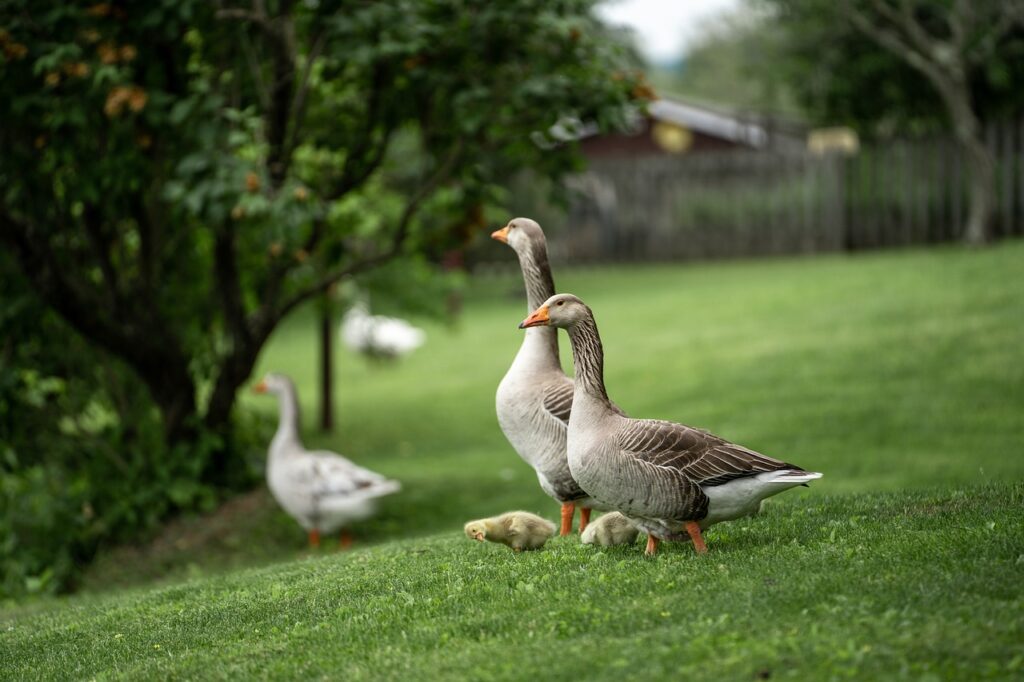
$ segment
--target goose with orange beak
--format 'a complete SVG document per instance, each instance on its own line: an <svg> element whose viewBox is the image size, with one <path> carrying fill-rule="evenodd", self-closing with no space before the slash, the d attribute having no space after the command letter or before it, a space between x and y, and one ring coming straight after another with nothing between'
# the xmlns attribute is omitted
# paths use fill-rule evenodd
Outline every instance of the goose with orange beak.
<svg viewBox="0 0 1024 682"><path fill-rule="evenodd" d="M661 540L691 540L698 554L707 551L701 531L712 524L756 513L765 498L816 479L823 475L761 454L698 429L667 421L629 418L617 411L607 396L603 377L604 353L594 316L590 308L572 294L557 294L540 305L518 326L525 329L556 327L566 329L572 346L575 377L573 405L567 431L568 463L572 476L591 498L624 514L636 527L648 534L647 555L654 555Z"/></svg>
<svg viewBox="0 0 1024 682"><path fill-rule="evenodd" d="M513 448L535 471L541 488L561 505L561 536L571 533L576 506L580 508L580 532L585 529L594 503L572 477L566 456L566 433L572 406L573 382L563 371L559 358L557 329L542 327L529 331L511 365L499 385L496 394L496 412L500 427ZM534 309L555 293L544 233L535 221L525 218L515 218L504 227L492 233L491 237L510 246L518 256L526 290L528 310Z"/></svg>
<svg viewBox="0 0 1024 682"><path fill-rule="evenodd" d="M359 466L338 454L327 451L309 451L303 446L299 434L299 406L294 385L286 375L272 373L252 387L255 393L269 393L277 396L280 410L279 426L269 448L266 475L268 485L277 503L307 531L310 547L319 546L320 535L340 531L340 546L345 549L351 545L352 537L348 529L350 524L371 517L375 512L378 498L397 492L401 487L398 482Z"/></svg>

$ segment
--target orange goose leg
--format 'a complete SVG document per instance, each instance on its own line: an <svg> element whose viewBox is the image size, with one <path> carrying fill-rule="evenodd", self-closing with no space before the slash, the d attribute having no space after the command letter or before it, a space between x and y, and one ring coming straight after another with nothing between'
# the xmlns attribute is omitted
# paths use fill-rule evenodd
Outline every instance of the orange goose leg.
<svg viewBox="0 0 1024 682"><path fill-rule="evenodd" d="M581 535L585 529L590 522L591 508L580 507L580 519L579 530Z"/></svg>
<svg viewBox="0 0 1024 682"><path fill-rule="evenodd" d="M342 529L340 533L339 540L339 549L344 550L350 549L353 543L353 537L348 529Z"/></svg>
<svg viewBox="0 0 1024 682"><path fill-rule="evenodd" d="M573 516L575 509L575 505L571 502L566 502L561 505L561 523L560 536L566 536L571 533Z"/></svg>
<svg viewBox="0 0 1024 682"><path fill-rule="evenodd" d="M660 542L658 538L648 533L648 539L646 548L645 553L646 556L653 556L657 551Z"/></svg>
<svg viewBox="0 0 1024 682"><path fill-rule="evenodd" d="M707 548L703 539L701 531L698 523L694 521L689 521L684 525L693 543L695 551L699 554L707 553Z"/></svg>
<svg viewBox="0 0 1024 682"><path fill-rule="evenodd" d="M310 548L318 548L320 544L320 535L318 529L314 528L308 532L308 540Z"/></svg>

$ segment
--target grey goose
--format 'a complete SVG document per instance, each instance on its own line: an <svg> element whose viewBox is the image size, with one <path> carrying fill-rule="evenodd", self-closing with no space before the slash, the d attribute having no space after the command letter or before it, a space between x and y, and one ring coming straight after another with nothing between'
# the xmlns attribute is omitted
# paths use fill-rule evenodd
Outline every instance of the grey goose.
<svg viewBox="0 0 1024 682"><path fill-rule="evenodd" d="M499 384L496 394L496 413L501 430L513 448L535 471L543 491L561 504L560 536L568 535L571 531L575 507L580 506L580 532L585 529L594 503L571 476L566 453L566 436L573 400L573 381L564 373L559 360L557 330L552 328L529 329L510 367ZM526 290L528 311L533 310L556 292L549 263L545 236L538 223L527 218L515 218L504 227L492 233L493 238L510 246L518 256Z"/></svg>
<svg viewBox="0 0 1024 682"><path fill-rule="evenodd" d="M603 374L603 349L593 313L579 298L568 293L550 297L519 325L525 329L557 327L567 330L572 347L575 372L575 388L567 435L568 464L573 478L591 498L622 513L648 536L647 555L655 554L660 540L684 540L689 536L697 552L707 552L701 531L712 524L756 513L765 498L823 476L730 442L702 430L667 421L629 418L615 410L606 392Z"/></svg>

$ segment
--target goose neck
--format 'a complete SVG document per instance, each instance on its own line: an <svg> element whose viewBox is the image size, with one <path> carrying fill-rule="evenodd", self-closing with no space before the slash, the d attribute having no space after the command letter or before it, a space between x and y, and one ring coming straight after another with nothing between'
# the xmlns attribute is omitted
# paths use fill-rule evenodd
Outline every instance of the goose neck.
<svg viewBox="0 0 1024 682"><path fill-rule="evenodd" d="M581 391L607 405L611 404L606 391L603 378L603 348L596 324L592 317L588 317L567 329L572 347L575 376L574 379L577 393Z"/></svg>
<svg viewBox="0 0 1024 682"><path fill-rule="evenodd" d="M289 386L279 394L279 424L273 440L274 445L284 445L299 444L299 426L300 412L296 393L293 386Z"/></svg>
<svg viewBox="0 0 1024 682"><path fill-rule="evenodd" d="M526 289L529 312L537 309L549 298L555 294L555 287L545 244L541 242L531 244L521 252L517 252Z"/></svg>
<svg viewBox="0 0 1024 682"><path fill-rule="evenodd" d="M532 243L529 248L518 254L527 296L528 312L532 312L538 308L548 299L555 294L555 287L547 255L546 244L542 242ZM558 344L557 329L552 327L536 327L528 330L523 345L523 350L535 346L547 361L554 360L555 365L560 365L558 359Z"/></svg>

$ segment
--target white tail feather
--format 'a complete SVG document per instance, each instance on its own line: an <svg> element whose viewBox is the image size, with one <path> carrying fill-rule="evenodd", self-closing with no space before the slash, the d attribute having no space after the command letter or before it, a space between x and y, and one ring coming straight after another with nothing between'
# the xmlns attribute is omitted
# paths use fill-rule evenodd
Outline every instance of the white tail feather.
<svg viewBox="0 0 1024 682"><path fill-rule="evenodd" d="M398 481L390 480L385 481L351 491L324 495L320 500L321 507L328 508L335 505L343 507L352 504L357 504L369 500L398 492L402 487Z"/></svg>
<svg viewBox="0 0 1024 682"><path fill-rule="evenodd" d="M821 478L823 474L818 472L814 472L790 470L773 472L778 474L769 480L774 483L804 483Z"/></svg>

